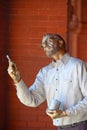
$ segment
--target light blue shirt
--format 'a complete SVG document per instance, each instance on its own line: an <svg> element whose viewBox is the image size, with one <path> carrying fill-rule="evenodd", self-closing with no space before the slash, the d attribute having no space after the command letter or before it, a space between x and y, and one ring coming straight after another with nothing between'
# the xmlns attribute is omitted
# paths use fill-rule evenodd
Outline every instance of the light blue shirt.
<svg viewBox="0 0 87 130"><path fill-rule="evenodd" d="M71 57L70 56L67 52L62 58L62 59L55 62L54 61L48 65L42 68L37 75L34 83L29 87L27 87L23 80L16 84L17 94L18 97L21 102L26 105L29 106L35 107L39 105L46 100L47 100L48 107L52 99L56 99L59 100L62 104L62 109L66 112L68 116L60 118L57 118L53 120L53 124L57 126L60 126L74 123L82 121L87 120L87 66L85 62L79 59Z"/></svg>

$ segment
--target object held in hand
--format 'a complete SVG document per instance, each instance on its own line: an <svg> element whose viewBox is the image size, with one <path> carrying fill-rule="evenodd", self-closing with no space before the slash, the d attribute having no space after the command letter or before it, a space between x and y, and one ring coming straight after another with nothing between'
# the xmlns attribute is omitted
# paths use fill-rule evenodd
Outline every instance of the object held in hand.
<svg viewBox="0 0 87 130"><path fill-rule="evenodd" d="M6 57L8 60L10 68L11 71L9 72L12 72L17 70L16 64L13 62L9 56L10 55L6 55Z"/></svg>
<svg viewBox="0 0 87 130"><path fill-rule="evenodd" d="M6 57L7 58L10 63L11 61L11 60L9 56L7 54Z"/></svg>
<svg viewBox="0 0 87 130"><path fill-rule="evenodd" d="M61 102L56 99L52 99L48 108L50 110L58 110L60 107Z"/></svg>

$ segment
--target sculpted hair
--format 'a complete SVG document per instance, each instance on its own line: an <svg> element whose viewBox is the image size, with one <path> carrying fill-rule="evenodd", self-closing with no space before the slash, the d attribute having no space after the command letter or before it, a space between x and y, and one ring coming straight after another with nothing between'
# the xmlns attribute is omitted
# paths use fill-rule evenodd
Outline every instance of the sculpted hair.
<svg viewBox="0 0 87 130"><path fill-rule="evenodd" d="M42 40L42 44L44 41L44 43L48 41L49 40L53 40L53 45L56 41L56 43L61 43L62 41L62 48L66 50L66 46L65 41L59 34L52 33L48 33L44 35Z"/></svg>

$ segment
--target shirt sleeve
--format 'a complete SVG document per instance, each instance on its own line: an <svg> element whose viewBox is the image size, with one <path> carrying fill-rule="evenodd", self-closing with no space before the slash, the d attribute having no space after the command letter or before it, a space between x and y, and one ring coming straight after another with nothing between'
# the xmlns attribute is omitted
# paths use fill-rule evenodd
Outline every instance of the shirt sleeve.
<svg viewBox="0 0 87 130"><path fill-rule="evenodd" d="M17 95L20 101L21 102L25 105L33 107L35 107L42 103L45 99L44 83L44 72L43 74L42 70L40 70L36 77L35 82L29 87L27 87L27 86L22 79L19 83L15 84L17 92Z"/></svg>
<svg viewBox="0 0 87 130"><path fill-rule="evenodd" d="M79 82L79 88L82 94L82 96L83 98L79 100L79 102L75 105L66 110L67 115L71 116L72 114L72 116L85 112L87 112L87 64L83 62L81 62L81 63L77 65L78 80L77 82Z"/></svg>

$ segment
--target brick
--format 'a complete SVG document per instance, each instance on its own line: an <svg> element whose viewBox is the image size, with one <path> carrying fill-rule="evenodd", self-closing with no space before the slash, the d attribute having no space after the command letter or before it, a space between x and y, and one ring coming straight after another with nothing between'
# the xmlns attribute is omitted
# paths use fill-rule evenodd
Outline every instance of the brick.
<svg viewBox="0 0 87 130"><path fill-rule="evenodd" d="M9 126L14 127L21 127L19 128L26 127L27 126L26 122L22 121L9 121Z"/></svg>
<svg viewBox="0 0 87 130"><path fill-rule="evenodd" d="M29 120L28 125L28 127L40 128L45 127L46 123L45 125L45 122L37 122L39 121L35 122L37 121L33 122L35 121L31 122Z"/></svg>

